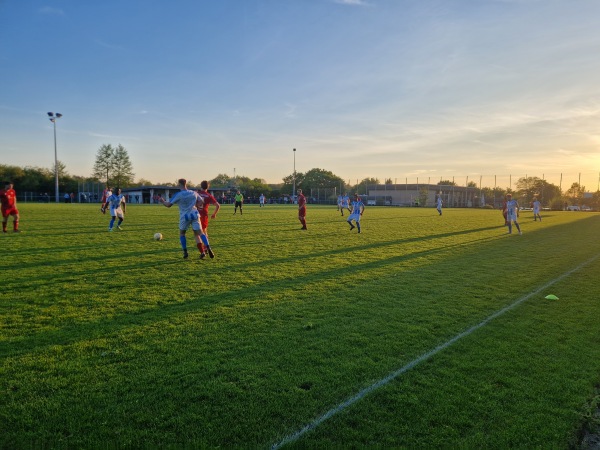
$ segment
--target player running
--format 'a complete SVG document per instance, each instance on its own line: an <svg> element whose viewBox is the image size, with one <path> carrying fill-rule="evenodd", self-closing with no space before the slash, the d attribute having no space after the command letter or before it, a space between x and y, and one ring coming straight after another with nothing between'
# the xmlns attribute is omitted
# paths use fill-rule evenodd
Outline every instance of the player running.
<svg viewBox="0 0 600 450"><path fill-rule="evenodd" d="M512 234L512 223L514 222L520 236L522 233L518 221L519 210L519 206L517 200L513 200L511 194L507 194L506 198L507 200L506 202L507 216L508 234Z"/></svg>
<svg viewBox="0 0 600 450"><path fill-rule="evenodd" d="M115 190L117 194L111 194L106 200L102 207L103 214L106 210L108 206L109 207L111 218L109 225L108 231L111 232L113 231L113 227L116 219L118 217L117 229L122 230L121 225L124 219L124 214L126 209L126 205L125 196L121 193L121 189L117 187Z"/></svg>
<svg viewBox="0 0 600 450"><path fill-rule="evenodd" d="M13 187L13 183L7 180L4 184L4 189L0 189L0 199L2 218L2 229L3 233L7 233L7 224L9 216L13 216L13 232L18 233L20 232L19 227L19 212L17 208L16 192Z"/></svg>
<svg viewBox="0 0 600 450"><path fill-rule="evenodd" d="M209 244L208 238L203 231L200 222L199 213L196 205L198 201L202 201L202 197L198 193L187 188L187 180L182 178L178 180L178 186L180 191L173 196L170 201L165 201L161 196L159 200L164 206L169 208L176 203L179 207L180 217L179 230L180 228L180 243L183 250L183 258L187 260L188 256L186 234L187 229L191 226L194 234L197 247L201 255L203 250L202 243L205 246L210 258L214 258L214 254Z"/></svg>
<svg viewBox="0 0 600 450"><path fill-rule="evenodd" d="M351 203L351 213L348 218L347 221L350 226L350 230L353 230L355 227L352 223L353 219L354 220L358 229L358 233L361 233L360 219L363 214L365 206L360 197L356 192L354 199Z"/></svg>
<svg viewBox="0 0 600 450"><path fill-rule="evenodd" d="M209 207L211 204L216 206L210 219L215 219L220 207L220 205L216 199L208 190L209 186L209 181L203 180L200 185L201 189L197 192L203 201L196 201L196 207L199 211L200 215L200 221L203 232L208 238L208 234L207 230L209 222ZM205 250L202 243L201 254L201 259L205 258Z"/></svg>

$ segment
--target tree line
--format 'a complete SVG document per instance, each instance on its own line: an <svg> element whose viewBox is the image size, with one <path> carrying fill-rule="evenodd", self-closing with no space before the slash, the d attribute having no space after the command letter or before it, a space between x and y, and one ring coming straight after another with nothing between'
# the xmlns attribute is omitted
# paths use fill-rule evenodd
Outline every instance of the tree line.
<svg viewBox="0 0 600 450"><path fill-rule="evenodd" d="M306 195L321 189L332 197L344 193L366 193L368 186L381 184L378 178L365 178L352 185L330 171L318 168L313 168L306 172L291 173L283 178L281 184L268 184L264 179L241 176L232 177L226 174L219 174L209 181L212 187L243 191L246 196L257 197L262 194L268 197L277 197L293 195L295 189L302 189ZM144 178L134 181L133 165L126 149L120 144L114 147L110 144L104 144L97 151L91 177L86 177L69 174L62 162L58 161L59 187L60 192L77 192L79 184L93 182L106 184L113 187L118 186L123 188L156 184ZM535 196L547 207L554 209L562 209L565 202L576 205L585 204L596 209L600 209L600 197L597 191L592 197L584 199L585 187L575 183L563 193L558 186L537 177L522 177L517 180L515 187L499 188L479 187L472 180L466 186L480 190L482 195L489 199L501 198L507 193L511 193L527 205ZM22 167L0 164L0 179L12 181L20 192L54 193L54 168ZM456 185L455 181L441 180L436 185L445 186ZM155 185L177 186L177 179ZM195 182L190 180L189 187L198 187L202 179ZM384 184L392 185L392 179L384 179Z"/></svg>

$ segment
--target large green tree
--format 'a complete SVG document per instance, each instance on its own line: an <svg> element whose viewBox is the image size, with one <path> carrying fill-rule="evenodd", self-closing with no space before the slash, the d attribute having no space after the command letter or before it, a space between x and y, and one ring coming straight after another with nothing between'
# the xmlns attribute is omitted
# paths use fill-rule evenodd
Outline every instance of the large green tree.
<svg viewBox="0 0 600 450"><path fill-rule="evenodd" d="M343 190L345 186L343 179L329 171L318 168L313 168L305 173L297 172L296 175L296 189L301 188L306 193L310 193L311 189L315 191L319 189L331 189L332 191ZM282 192L288 193L286 192L292 193L294 181L294 174L292 174L283 178L284 185Z"/></svg>
<svg viewBox="0 0 600 450"><path fill-rule="evenodd" d="M561 197L561 193L560 188L538 177L522 177L517 180L515 194L520 201L525 202L526 205L532 201L534 197L537 197L543 205L549 205L554 200Z"/></svg>
<svg viewBox="0 0 600 450"><path fill-rule="evenodd" d="M97 178L105 181L107 185L110 185L111 177L113 173L114 165L114 151L113 147L109 144L104 144L98 149L92 175Z"/></svg>
<svg viewBox="0 0 600 450"><path fill-rule="evenodd" d="M577 205L581 205L584 195L585 191L585 187L574 181L569 189L565 190L565 196L572 204Z"/></svg>
<svg viewBox="0 0 600 450"><path fill-rule="evenodd" d="M116 148L109 144L103 144L97 151L95 163L93 169L93 176L101 180L105 181L107 185L112 185L121 187L125 187L131 185L134 179L133 167L127 151L120 143Z"/></svg>
<svg viewBox="0 0 600 450"><path fill-rule="evenodd" d="M232 177L226 174L218 174L217 176L210 180L209 179L209 184L214 187L218 187L222 188L227 187L233 187L232 180L233 182Z"/></svg>
<svg viewBox="0 0 600 450"><path fill-rule="evenodd" d="M132 184L134 179L133 167L126 149L120 144L119 144L114 151L113 159L114 175L114 182L115 186L126 187Z"/></svg>

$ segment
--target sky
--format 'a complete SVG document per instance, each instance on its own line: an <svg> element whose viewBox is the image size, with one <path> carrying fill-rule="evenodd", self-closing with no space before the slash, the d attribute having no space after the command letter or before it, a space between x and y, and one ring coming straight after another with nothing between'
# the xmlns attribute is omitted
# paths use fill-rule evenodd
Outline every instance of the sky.
<svg viewBox="0 0 600 450"><path fill-rule="evenodd" d="M600 0L105 0L101 2L74 0L0 0L0 164L54 168L54 133L47 111L64 114L56 123L58 159L70 174L90 177L98 150L103 144L123 145L131 158L136 178L159 184L183 177L197 182L223 174L261 178L273 184L294 173L320 167L352 183L369 177L398 182L454 180L461 186L469 180L505 185L521 176L538 176L556 184L561 173L566 182L579 181L595 192L600 174Z"/></svg>

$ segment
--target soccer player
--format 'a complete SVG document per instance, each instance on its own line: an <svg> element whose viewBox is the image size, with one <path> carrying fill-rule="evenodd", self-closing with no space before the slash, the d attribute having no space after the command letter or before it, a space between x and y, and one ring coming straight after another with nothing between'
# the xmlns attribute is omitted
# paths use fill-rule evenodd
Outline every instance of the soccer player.
<svg viewBox="0 0 600 450"><path fill-rule="evenodd" d="M537 198L538 197L534 197L533 200L532 205L534 216L534 222L535 220L536 222L538 217L541 222L542 219L540 214L541 204Z"/></svg>
<svg viewBox="0 0 600 450"><path fill-rule="evenodd" d="M522 234L518 221L518 217L519 213L518 214L519 206L517 200L513 200L511 194L507 194L506 198L507 200L506 202L507 216L508 234L512 234L512 223L514 223L520 235Z"/></svg>
<svg viewBox="0 0 600 450"><path fill-rule="evenodd" d="M363 214L365 206L360 197L356 192L354 199L351 203L351 212L347 220L350 226L350 230L353 230L356 227L351 223L354 219L358 233L361 233L360 219Z"/></svg>
<svg viewBox="0 0 600 450"><path fill-rule="evenodd" d="M298 217L302 225L302 230L307 230L306 221L305 219L306 215L306 198L303 194L301 189L298 189L297 194L298 192L297 202L298 200Z"/></svg>
<svg viewBox="0 0 600 450"><path fill-rule="evenodd" d="M124 219L124 214L126 209L126 205L125 196L121 193L121 189L117 187L116 190L116 194L111 194L106 200L102 207L103 213L108 206L110 210L111 219L108 231L112 233L115 220L118 217L117 229L121 230L120 226Z"/></svg>
<svg viewBox="0 0 600 450"><path fill-rule="evenodd" d="M440 216L442 215L442 209L443 201L441 197L441 191L440 193L437 197L437 199L436 204L437 204L436 208Z"/></svg>
<svg viewBox="0 0 600 450"><path fill-rule="evenodd" d="M101 211L104 215L106 211L106 209L104 206L104 205L109 197L112 195L112 189L107 185L103 192L101 200L102 205L101 210Z"/></svg>
<svg viewBox="0 0 600 450"><path fill-rule="evenodd" d="M265 205L265 198L264 194L261 194L259 198L259 203L260 207L266 206Z"/></svg>
<svg viewBox="0 0 600 450"><path fill-rule="evenodd" d="M342 207L342 201L343 197L341 193L340 193L337 198L337 210L340 211Z"/></svg>
<svg viewBox="0 0 600 450"><path fill-rule="evenodd" d="M347 194L345 192L342 198L341 207L340 205L341 216L345 215L343 213L344 209L346 209L350 212L349 213L351 212L349 206L350 200L348 195Z"/></svg>
<svg viewBox="0 0 600 450"><path fill-rule="evenodd" d="M161 196L159 200L164 206L170 208L173 204L178 204L180 215L180 221L179 225L180 233L180 243L183 250L183 258L187 260L188 256L186 234L187 229L191 226L194 234L198 250L202 254L203 249L202 245L205 246L210 258L214 258L214 254L209 244L208 238L203 231L200 222L199 213L196 205L198 201L203 201L198 193L187 188L187 180L182 178L178 180L178 186L180 191L173 196L170 201L165 201Z"/></svg>
<svg viewBox="0 0 600 450"><path fill-rule="evenodd" d="M234 215L236 214L238 206L240 210L240 215L244 214L242 212L243 200L244 200L243 196L240 191L241 190L238 190L235 196L235 200Z"/></svg>
<svg viewBox="0 0 600 450"><path fill-rule="evenodd" d="M13 232L18 233L20 232L19 227L19 212L17 208L16 192L13 187L13 183L7 180L4 184L4 189L0 189L0 199L2 218L2 229L3 233L7 233L7 224L9 216L13 216Z"/></svg>
<svg viewBox="0 0 600 450"><path fill-rule="evenodd" d="M201 188L198 193L202 200L201 202L196 201L196 207L199 211L200 215L200 221L203 232L208 238L208 234L207 230L209 221L209 207L211 204L215 206L211 219L215 219L220 207L220 205L214 196L208 192L209 182L203 179L200 186ZM204 246L201 247L201 259L205 258L205 251Z"/></svg>

